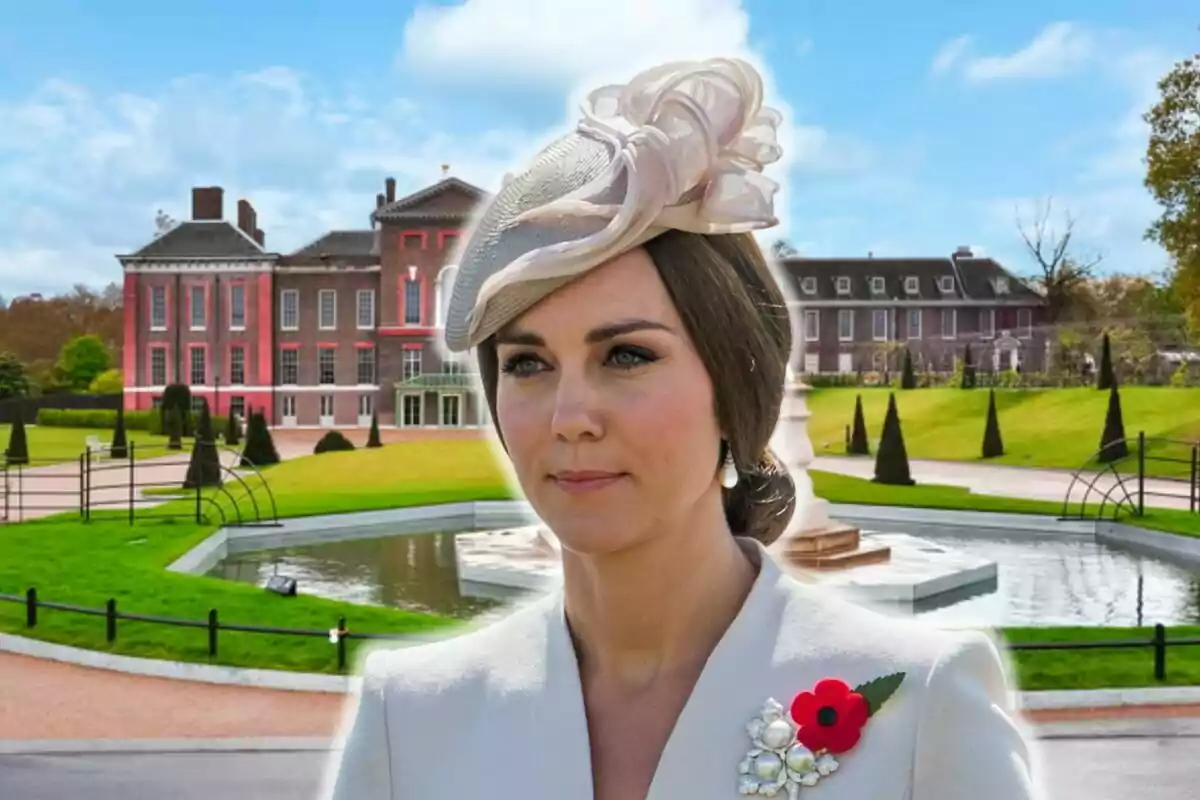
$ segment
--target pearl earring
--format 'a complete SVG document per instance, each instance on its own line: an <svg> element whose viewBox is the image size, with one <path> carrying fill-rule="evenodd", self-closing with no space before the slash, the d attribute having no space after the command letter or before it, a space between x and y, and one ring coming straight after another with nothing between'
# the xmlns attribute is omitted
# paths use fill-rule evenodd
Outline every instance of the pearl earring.
<svg viewBox="0 0 1200 800"><path fill-rule="evenodd" d="M739 478L738 471L732 455L732 448L727 446L726 453L721 469L720 476L720 482L723 487L727 489L731 489L737 485Z"/></svg>

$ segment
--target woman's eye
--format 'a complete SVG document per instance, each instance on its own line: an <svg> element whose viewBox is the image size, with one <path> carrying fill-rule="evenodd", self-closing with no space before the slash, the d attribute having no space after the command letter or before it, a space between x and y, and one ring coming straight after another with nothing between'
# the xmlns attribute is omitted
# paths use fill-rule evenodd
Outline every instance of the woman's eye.
<svg viewBox="0 0 1200 800"><path fill-rule="evenodd" d="M541 362L538 358L530 354L517 354L510 357L503 362L501 369L503 373L521 377L533 374L540 368Z"/></svg>
<svg viewBox="0 0 1200 800"><path fill-rule="evenodd" d="M618 346L611 351L608 360L615 366L621 369L629 369L658 360L654 354L642 348L627 346Z"/></svg>

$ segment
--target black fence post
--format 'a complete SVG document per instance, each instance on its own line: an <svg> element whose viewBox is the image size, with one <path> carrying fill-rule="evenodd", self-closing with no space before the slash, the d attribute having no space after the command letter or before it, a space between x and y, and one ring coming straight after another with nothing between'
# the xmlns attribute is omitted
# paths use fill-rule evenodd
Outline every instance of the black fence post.
<svg viewBox="0 0 1200 800"><path fill-rule="evenodd" d="M129 524L134 526L135 516L134 506L135 490L135 441L128 441L127 453L129 464Z"/></svg>
<svg viewBox="0 0 1200 800"><path fill-rule="evenodd" d="M337 630L337 647L338 667L339 671L344 671L346 666L346 620L345 616L341 616L338 621Z"/></svg>
<svg viewBox="0 0 1200 800"><path fill-rule="evenodd" d="M84 474L84 517L85 521L90 521L90 501L91 479L91 451L89 446L85 451L84 456L85 469Z"/></svg>
<svg viewBox="0 0 1200 800"><path fill-rule="evenodd" d="M210 609L208 616L208 641L209 657L217 655L218 633L219 626L218 617L218 611L215 609Z"/></svg>
<svg viewBox="0 0 1200 800"><path fill-rule="evenodd" d="M201 503L201 485L204 481L200 480L201 471L198 466L197 475L195 497L195 521L197 525L202 524ZM190 463L189 465L189 472L190 470Z"/></svg>
<svg viewBox="0 0 1200 800"><path fill-rule="evenodd" d="M1139 431L1138 438L1138 516L1144 516L1145 474L1145 435L1144 431Z"/></svg>
<svg viewBox="0 0 1200 800"><path fill-rule="evenodd" d="M38 614L37 591L35 587L30 587L26 593L26 626L30 628L36 627L38 619Z"/></svg>
<svg viewBox="0 0 1200 800"><path fill-rule="evenodd" d="M79 457L79 513L81 518L84 518L85 500L85 454L81 453Z"/></svg>
<svg viewBox="0 0 1200 800"><path fill-rule="evenodd" d="M23 511L23 464L17 463L17 483L18 517L18 522L24 522Z"/></svg>
<svg viewBox="0 0 1200 800"><path fill-rule="evenodd" d="M1198 472L1200 468L1200 446L1193 445L1191 452L1191 474L1189 486L1189 509L1193 513L1200 509L1200 482Z"/></svg>
<svg viewBox="0 0 1200 800"><path fill-rule="evenodd" d="M115 641L117 633L117 620L116 599L108 599L106 606L106 630L107 640L110 644Z"/></svg>
<svg viewBox="0 0 1200 800"><path fill-rule="evenodd" d="M1154 646L1154 676L1157 681L1164 681L1166 678L1166 629L1164 625L1160 623L1155 625L1153 644Z"/></svg>

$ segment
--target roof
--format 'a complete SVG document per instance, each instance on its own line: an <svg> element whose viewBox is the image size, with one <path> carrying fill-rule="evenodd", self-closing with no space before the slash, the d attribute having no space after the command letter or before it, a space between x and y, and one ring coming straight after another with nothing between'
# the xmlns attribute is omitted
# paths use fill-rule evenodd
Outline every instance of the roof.
<svg viewBox="0 0 1200 800"><path fill-rule="evenodd" d="M998 301L1041 299L1037 293L992 258L959 257L902 258L787 258L780 261L786 273L792 278L797 299L834 301L913 300L921 299L940 300L964 299L973 300L994 299ZM836 281L840 277L850 279L850 294L838 294ZM954 278L953 291L948 293L941 292L940 282L943 277ZM803 291L804 278L814 278L816 283L815 295ZM996 278L1007 278L1008 293L997 291ZM883 292L873 292L873 278L883 278ZM917 293L907 292L907 278L916 278Z"/></svg>
<svg viewBox="0 0 1200 800"><path fill-rule="evenodd" d="M260 258L272 256L252 239L230 222L222 220L183 221L135 252L121 258L152 258L161 259L184 258Z"/></svg>
<svg viewBox="0 0 1200 800"><path fill-rule="evenodd" d="M331 258L357 258L378 256L376 231L369 229L363 230L351 230L331 231L285 257L288 262L299 262Z"/></svg>
<svg viewBox="0 0 1200 800"><path fill-rule="evenodd" d="M488 194L480 188L454 177L447 177L437 183L377 208L371 215L371 221L399 221L464 220L472 214L476 206L488 198Z"/></svg>
<svg viewBox="0 0 1200 800"><path fill-rule="evenodd" d="M452 391L473 389L472 376L465 373L424 373L395 383L395 388L402 390L433 390Z"/></svg>

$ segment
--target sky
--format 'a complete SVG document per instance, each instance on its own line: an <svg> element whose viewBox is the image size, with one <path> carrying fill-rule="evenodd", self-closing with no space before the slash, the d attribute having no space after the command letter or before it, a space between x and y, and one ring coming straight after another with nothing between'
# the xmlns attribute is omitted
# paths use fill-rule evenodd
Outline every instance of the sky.
<svg viewBox="0 0 1200 800"><path fill-rule="evenodd" d="M808 256L940 256L968 244L1022 275L1035 269L1017 233L1050 201L1050 221L1060 230L1070 214L1079 257L1101 255L1107 272L1154 274L1168 266L1162 250L1142 236L1158 210L1142 184L1146 130L1140 116L1155 101L1157 80L1177 61L1200 49L1194 0L1055 0L987 4L940 0L834 2L825 0L471 0L465 2L218 0L189 4L77 0L1 1L5 23L0 29L0 294L6 297L121 281L116 254L132 252L152 240L157 209L186 220L192 186L224 186L227 218L241 196L253 202L269 249L287 253L332 229L365 228L386 176L395 176L400 196L438 181L444 163L453 175L492 192L504 175L578 120L579 100L590 87L631 78L640 67L673 58L744 57L764 71L768 103L782 111L784 159L767 170L782 186L776 200L781 225L763 234L764 242L783 237Z"/></svg>

